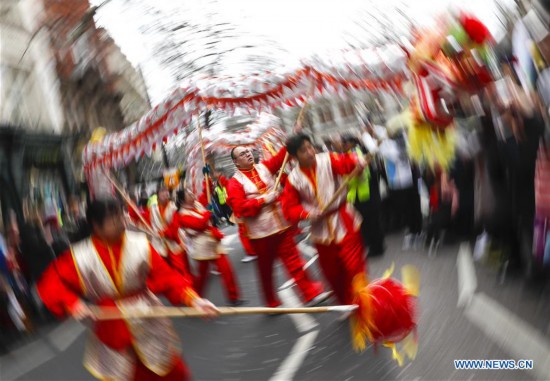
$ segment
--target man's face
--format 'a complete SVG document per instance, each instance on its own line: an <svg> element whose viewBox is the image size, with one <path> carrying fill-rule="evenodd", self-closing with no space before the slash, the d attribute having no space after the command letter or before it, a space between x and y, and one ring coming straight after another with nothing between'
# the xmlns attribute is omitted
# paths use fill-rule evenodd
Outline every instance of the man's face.
<svg viewBox="0 0 550 381"><path fill-rule="evenodd" d="M354 147L353 143L348 141L347 140L344 144L343 142L343 148L344 152L346 152L352 150Z"/></svg>
<svg viewBox="0 0 550 381"><path fill-rule="evenodd" d="M158 202L163 205L167 204L169 200L170 196L170 195L168 190L163 188L158 193Z"/></svg>
<svg viewBox="0 0 550 381"><path fill-rule="evenodd" d="M101 239L107 242L114 242L120 239L126 228L126 220L121 210L106 217L101 225L94 224L93 228L96 235Z"/></svg>
<svg viewBox="0 0 550 381"><path fill-rule="evenodd" d="M304 168L309 168L314 165L316 161L316 156L315 158L316 152L314 146L307 140L302 143L302 145L297 152L296 157L298 161L300 166Z"/></svg>
<svg viewBox="0 0 550 381"><path fill-rule="evenodd" d="M254 163L254 158L252 152L248 149L244 147L237 147L233 152L233 160L235 164L238 168L245 169L249 169L253 167Z"/></svg>

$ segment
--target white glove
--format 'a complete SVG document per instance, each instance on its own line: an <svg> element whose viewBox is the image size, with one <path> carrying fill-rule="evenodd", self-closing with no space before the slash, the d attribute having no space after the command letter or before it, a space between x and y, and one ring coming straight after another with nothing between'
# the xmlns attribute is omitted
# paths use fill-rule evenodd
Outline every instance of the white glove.
<svg viewBox="0 0 550 381"><path fill-rule="evenodd" d="M279 196L279 192L273 191L271 191L262 196L263 199L265 204L270 204L274 202L278 197Z"/></svg>
<svg viewBox="0 0 550 381"><path fill-rule="evenodd" d="M216 317L220 314L218 309L213 303L206 299L202 298L195 298L192 303L192 307L205 314L209 317Z"/></svg>

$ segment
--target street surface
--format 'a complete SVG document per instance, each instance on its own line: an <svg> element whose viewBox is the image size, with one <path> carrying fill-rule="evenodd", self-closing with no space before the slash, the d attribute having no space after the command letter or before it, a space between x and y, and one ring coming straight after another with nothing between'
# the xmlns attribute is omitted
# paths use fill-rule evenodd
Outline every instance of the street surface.
<svg viewBox="0 0 550 381"><path fill-rule="evenodd" d="M421 272L421 291L419 305L419 350L416 360L401 367L392 359L390 349L369 347L364 353L355 353L351 347L349 323L337 321L338 314L311 315L226 317L211 321L196 319L175 319L174 324L183 342L184 357L196 380L474 380L550 380L550 289L532 291L519 280L509 279L501 285L495 272L488 268L472 263L469 244L444 245L433 259L423 250L401 252L401 235L395 234L387 238L387 251L385 256L368 261L371 277L378 277L395 262L395 277L399 278L401 265L414 264ZM0 380L93 380L81 364L86 333L83 327L74 321L67 321L17 350L0 358ZM240 263L243 253L235 227L224 228L225 242L248 306L262 305L259 298L255 262ZM533 359L534 370L455 370L454 359ZM279 263L277 268L279 295L287 306L296 306L301 302ZM311 272L320 277L314 249L305 240L299 246ZM225 305L218 275L212 275L207 296L216 304Z"/></svg>

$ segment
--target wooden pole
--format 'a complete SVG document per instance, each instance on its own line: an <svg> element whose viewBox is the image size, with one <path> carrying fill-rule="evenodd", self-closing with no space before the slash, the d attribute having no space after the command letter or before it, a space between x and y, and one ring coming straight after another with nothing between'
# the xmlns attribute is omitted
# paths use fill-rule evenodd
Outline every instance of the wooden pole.
<svg viewBox="0 0 550 381"><path fill-rule="evenodd" d="M279 171L273 190L277 190L278 187L283 174L287 163L289 158L289 156L288 151L285 155L283 163ZM302 107L298 116L296 120L295 127L300 123L303 118L304 112L306 108L308 105L307 101Z"/></svg>
<svg viewBox="0 0 550 381"><path fill-rule="evenodd" d="M201 151L203 163L203 167L207 165L202 134L202 129L200 121L200 114L197 119L198 124L198 128L199 138L201 146ZM204 173L207 198L208 205L209 204L211 204L211 199L210 186L209 175Z"/></svg>
<svg viewBox="0 0 550 381"><path fill-rule="evenodd" d="M348 185L352 178L356 177L364 169L358 166L346 177L338 189L334 193L332 197L329 201L323 208L321 211L322 214L324 214L340 196L347 188ZM368 155L366 160L368 165L373 157Z"/></svg>
<svg viewBox="0 0 550 381"><path fill-rule="evenodd" d="M208 315L194 308L188 307L179 307L153 306L145 308L130 308L122 310L112 307L100 307L92 306L91 310L94 316L95 320L109 320L139 318L182 317L203 317ZM220 316L237 315L254 315L285 314L343 312L351 312L357 309L358 305L342 305L338 306L307 307L289 308L250 307L218 307Z"/></svg>
<svg viewBox="0 0 550 381"><path fill-rule="evenodd" d="M277 189L279 185L287 163L289 158L289 156L288 151L285 155L282 165L279 171L279 173L276 179L276 181L273 190L277 190Z"/></svg>
<svg viewBox="0 0 550 381"><path fill-rule="evenodd" d="M138 208L118 183L112 178L107 170L103 168L105 176L108 180L115 188L123 198L130 208L132 208L140 220L144 225L149 234L157 238L161 237L156 233L154 231L147 221L143 217L140 212Z"/></svg>

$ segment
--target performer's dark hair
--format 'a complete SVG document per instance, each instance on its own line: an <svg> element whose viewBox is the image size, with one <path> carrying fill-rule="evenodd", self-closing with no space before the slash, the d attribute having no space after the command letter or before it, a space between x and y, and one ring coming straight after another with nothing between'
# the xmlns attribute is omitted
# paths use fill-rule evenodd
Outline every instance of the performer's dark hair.
<svg viewBox="0 0 550 381"><path fill-rule="evenodd" d="M358 143L358 139L355 137L351 135L347 134L343 135L342 134L341 139L342 143L349 143L356 144Z"/></svg>
<svg viewBox="0 0 550 381"><path fill-rule="evenodd" d="M179 210L183 204L185 200L185 191L183 190L178 190L176 193L176 206Z"/></svg>
<svg viewBox="0 0 550 381"><path fill-rule="evenodd" d="M303 133L299 133L299 134L294 135L289 138L286 143L286 147L289 154L295 157L298 151L302 146L305 141L312 143L311 138L307 135Z"/></svg>
<svg viewBox="0 0 550 381"><path fill-rule="evenodd" d="M239 147L237 146L235 147L233 147L230 152L230 155L233 160L235 160L234 154L234 150Z"/></svg>
<svg viewBox="0 0 550 381"><path fill-rule="evenodd" d="M107 199L100 199L94 200L89 203L87 209L86 214L87 222L91 228L93 224L102 225L106 218L115 214L122 212L122 207L119 201L113 198Z"/></svg>

